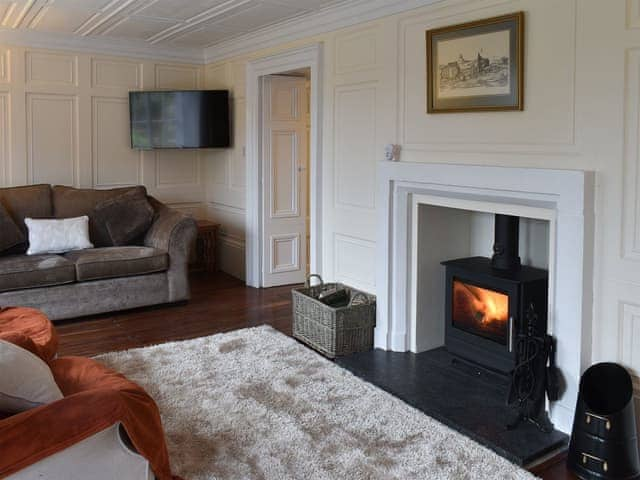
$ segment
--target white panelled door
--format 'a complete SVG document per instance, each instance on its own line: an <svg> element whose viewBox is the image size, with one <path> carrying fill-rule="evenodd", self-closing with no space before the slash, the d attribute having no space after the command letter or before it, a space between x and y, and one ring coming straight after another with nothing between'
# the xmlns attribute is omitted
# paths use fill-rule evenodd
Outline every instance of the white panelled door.
<svg viewBox="0 0 640 480"><path fill-rule="evenodd" d="M262 157L263 199L262 286L266 287L304 282L307 271L307 259L308 157L308 127L306 83L305 78L274 75L263 77Z"/></svg>

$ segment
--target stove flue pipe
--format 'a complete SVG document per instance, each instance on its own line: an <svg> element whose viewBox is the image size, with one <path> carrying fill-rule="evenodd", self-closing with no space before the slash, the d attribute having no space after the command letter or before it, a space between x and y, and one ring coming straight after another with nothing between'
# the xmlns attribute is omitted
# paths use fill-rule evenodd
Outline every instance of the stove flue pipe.
<svg viewBox="0 0 640 480"><path fill-rule="evenodd" d="M512 271L521 269L521 260L519 256L519 217L501 214L496 214L495 218L494 241L492 261L493 268Z"/></svg>

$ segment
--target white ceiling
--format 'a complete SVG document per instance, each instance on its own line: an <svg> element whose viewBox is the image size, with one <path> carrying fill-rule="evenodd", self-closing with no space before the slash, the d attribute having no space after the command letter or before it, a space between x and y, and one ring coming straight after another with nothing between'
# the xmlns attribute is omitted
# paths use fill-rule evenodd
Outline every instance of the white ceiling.
<svg viewBox="0 0 640 480"><path fill-rule="evenodd" d="M113 38L138 42L143 45L194 48L202 49L296 17L309 16L332 7L343 6L355 0L14 0L0 0L0 24L4 29L61 34L80 39L85 38L109 40Z"/></svg>
<svg viewBox="0 0 640 480"><path fill-rule="evenodd" d="M191 63L206 64L269 47L423 7L447 0L0 0L0 44L78 51Z"/></svg>

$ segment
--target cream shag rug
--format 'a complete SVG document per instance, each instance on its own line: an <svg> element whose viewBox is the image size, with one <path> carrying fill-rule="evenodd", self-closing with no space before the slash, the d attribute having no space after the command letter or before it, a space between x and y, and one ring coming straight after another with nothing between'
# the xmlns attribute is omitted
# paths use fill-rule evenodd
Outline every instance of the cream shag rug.
<svg viewBox="0 0 640 480"><path fill-rule="evenodd" d="M213 336L102 355L97 360L122 373L145 388L156 401L161 412L174 472L188 480L289 479L315 480L338 479L426 479L534 479L532 475L478 444L409 406L391 395L361 380L288 337L266 325Z"/></svg>

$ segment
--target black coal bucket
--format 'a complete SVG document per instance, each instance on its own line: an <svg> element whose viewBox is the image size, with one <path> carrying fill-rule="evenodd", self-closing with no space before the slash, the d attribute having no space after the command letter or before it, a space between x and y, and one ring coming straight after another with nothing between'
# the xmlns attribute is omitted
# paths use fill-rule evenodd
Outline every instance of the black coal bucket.
<svg viewBox="0 0 640 480"><path fill-rule="evenodd" d="M638 450L637 428L635 418L632 379L624 367L614 363L598 363L587 369L581 380L567 462L569 469L583 480L607 479L626 480L640 479L640 460Z"/></svg>

